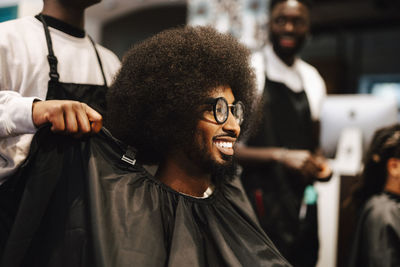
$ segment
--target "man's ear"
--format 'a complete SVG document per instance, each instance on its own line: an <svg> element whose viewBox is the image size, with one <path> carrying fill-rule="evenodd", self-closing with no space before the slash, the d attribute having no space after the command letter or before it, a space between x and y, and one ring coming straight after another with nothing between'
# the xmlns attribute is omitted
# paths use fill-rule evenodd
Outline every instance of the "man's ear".
<svg viewBox="0 0 400 267"><path fill-rule="evenodd" d="M396 158L389 158L389 159L387 162L387 169L388 175L393 177L394 178L400 178L400 159Z"/></svg>

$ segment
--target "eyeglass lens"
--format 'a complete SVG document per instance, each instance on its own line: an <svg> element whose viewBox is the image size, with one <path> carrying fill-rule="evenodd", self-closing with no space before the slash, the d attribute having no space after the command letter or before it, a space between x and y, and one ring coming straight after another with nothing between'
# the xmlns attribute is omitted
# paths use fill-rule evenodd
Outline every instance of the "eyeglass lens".
<svg viewBox="0 0 400 267"><path fill-rule="evenodd" d="M237 102L236 104L232 106L232 113L234 116L238 124L241 125L243 121L244 113L244 107L242 103L243 102Z"/></svg>
<svg viewBox="0 0 400 267"><path fill-rule="evenodd" d="M228 105L225 99L221 98L219 98L216 103L215 106L215 116L218 123L223 123L227 120L228 116Z"/></svg>
<svg viewBox="0 0 400 267"><path fill-rule="evenodd" d="M244 109L243 105L240 101L235 104L229 105L228 105L227 101L223 98L219 98L215 104L214 110L215 114L215 118L217 122L221 124L224 123L227 119L229 115L229 109L230 109L238 124L240 125L243 121Z"/></svg>

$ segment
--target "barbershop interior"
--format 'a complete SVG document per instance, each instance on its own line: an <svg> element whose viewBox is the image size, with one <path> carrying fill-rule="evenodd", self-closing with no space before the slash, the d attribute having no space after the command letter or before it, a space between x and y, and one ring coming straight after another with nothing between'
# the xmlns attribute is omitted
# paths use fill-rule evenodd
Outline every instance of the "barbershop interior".
<svg viewBox="0 0 400 267"><path fill-rule="evenodd" d="M353 195L363 182L363 174L367 169L367 158L376 163L384 157L377 152L368 153L377 130L400 123L400 1L396 0L227 0L103 0L85 9L84 30L96 43L110 50L123 62L124 54L134 46L167 29L185 26L211 26L219 32L233 36L242 44L246 46L252 55L263 55L256 59L262 60L265 74L272 68L273 77L279 77L273 83L282 82L287 89L295 82L293 92L306 92L307 113L313 122L317 122L317 151L325 159L324 168L328 168L328 175L311 183L311 193L304 192L304 199L316 199L304 205L317 207L317 224L313 227L317 233L318 242L313 264L303 264L282 252L292 266L340 267L355 266L400 266L400 153L385 162L388 169L392 158L398 159L399 171L386 170L382 176L394 173L397 184L392 189L376 188L372 197L386 192L395 203L392 209L384 209L385 202L377 202L378 208L389 213L378 217L389 216L389 221L370 222L376 229L359 229L364 213L352 205ZM40 13L46 1L66 2L63 0L0 0L0 20L2 24L14 20L36 15ZM367 242L377 244L384 243L381 250L377 249L369 253L387 253L379 255L382 265L357 259L357 253L367 254ZM299 2L307 12L307 17L305 21L290 14L286 17L277 13L284 9L283 2L293 9ZM248 195L254 211L268 214L268 206L263 206L255 190L255 200L251 202L252 195ZM400 137L400 132L398 128L385 142L381 142L380 152ZM275 61L265 59L267 45L272 46L271 52L280 63L279 67L274 67ZM294 62L288 63L283 59L290 47L295 49ZM280 111L274 111L279 131L294 129L279 122ZM303 36L296 36L297 33L281 33L291 27L293 32L308 27ZM381 224L388 223L387 232L374 233ZM266 90L269 84L262 72L262 90ZM268 223L264 230L274 243L274 235L268 233ZM279 157L284 157L291 147L287 146ZM278 53L274 44L284 46ZM284 102L273 107L285 109ZM246 266L241 263L221 266ZM301 205L298 212L301 219L303 210ZM271 219L279 224L280 216ZM314 75L316 69L318 78L306 75ZM281 131L281 136L290 136ZM279 195L275 195L274 200L278 201ZM0 26L0 40L3 31ZM299 78L293 80L292 74ZM371 232L371 238L366 237ZM290 81L285 82L287 76ZM277 247L280 251L280 242Z"/></svg>

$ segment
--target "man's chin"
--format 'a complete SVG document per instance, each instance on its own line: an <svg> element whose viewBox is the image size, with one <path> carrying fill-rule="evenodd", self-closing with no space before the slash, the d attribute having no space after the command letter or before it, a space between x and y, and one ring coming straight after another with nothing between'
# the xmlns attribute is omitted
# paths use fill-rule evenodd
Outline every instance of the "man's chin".
<svg viewBox="0 0 400 267"><path fill-rule="evenodd" d="M276 50L277 54L281 56L286 58L287 57L289 58L295 56L300 49L297 47L293 47L279 46Z"/></svg>
<svg viewBox="0 0 400 267"><path fill-rule="evenodd" d="M232 155L228 155L221 153L217 154L212 154L207 152L204 148L196 150L191 147L191 149L186 150L186 156L194 162L196 162L203 171L212 175L213 182L215 185L220 184L224 181L229 181L233 179L233 176L236 172L236 168L237 164Z"/></svg>
<svg viewBox="0 0 400 267"><path fill-rule="evenodd" d="M213 183L216 185L220 184L224 182L228 182L231 181L236 174L237 168L237 162L234 158L233 156L228 156L224 155L223 160L222 162L216 162L214 161L212 165L211 171L213 179Z"/></svg>

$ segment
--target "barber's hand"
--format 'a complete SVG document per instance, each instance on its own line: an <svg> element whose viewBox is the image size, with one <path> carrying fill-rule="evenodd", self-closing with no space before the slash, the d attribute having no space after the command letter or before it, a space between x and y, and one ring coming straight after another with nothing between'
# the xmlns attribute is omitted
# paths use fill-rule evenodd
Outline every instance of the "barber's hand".
<svg viewBox="0 0 400 267"><path fill-rule="evenodd" d="M316 176L316 180L320 182L326 182L330 181L331 177L332 177L333 171L331 167L325 157L321 156L316 156L315 158L320 167L320 171L318 172Z"/></svg>
<svg viewBox="0 0 400 267"><path fill-rule="evenodd" d="M38 101L33 103L32 110L33 123L38 127L48 123L52 124L51 130L54 132L62 133L71 135L75 137L79 137L86 134L95 133L99 132L102 126L102 116L96 111L88 106L87 104L76 101L66 100L49 100L45 101Z"/></svg>
<svg viewBox="0 0 400 267"><path fill-rule="evenodd" d="M305 179L304 183L308 184L317 178L322 169L321 161L314 156L310 151L306 150L286 150L282 156L280 160L281 163L288 167L288 168L300 173Z"/></svg>

